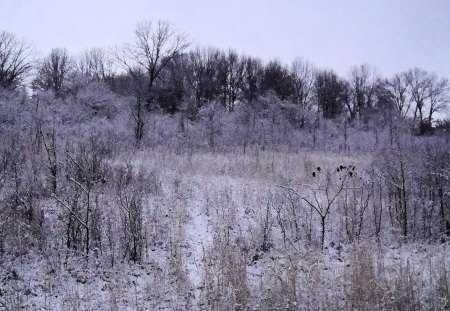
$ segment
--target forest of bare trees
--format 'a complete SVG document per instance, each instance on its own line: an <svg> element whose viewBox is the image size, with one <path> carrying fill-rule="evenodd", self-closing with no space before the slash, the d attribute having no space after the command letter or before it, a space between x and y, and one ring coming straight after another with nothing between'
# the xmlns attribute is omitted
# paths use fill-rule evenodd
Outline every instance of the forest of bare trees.
<svg viewBox="0 0 450 311"><path fill-rule="evenodd" d="M300 57L288 65L279 60L266 61L233 51L191 46L190 39L165 21L144 21L136 27L134 41L111 48L95 47L75 56L63 47L56 47L40 60L28 41L3 30L0 37L0 310L442 310L450 307L450 121L447 114L450 103L450 80L417 67L385 78L368 64L356 65L343 77L333 70L318 68Z"/></svg>

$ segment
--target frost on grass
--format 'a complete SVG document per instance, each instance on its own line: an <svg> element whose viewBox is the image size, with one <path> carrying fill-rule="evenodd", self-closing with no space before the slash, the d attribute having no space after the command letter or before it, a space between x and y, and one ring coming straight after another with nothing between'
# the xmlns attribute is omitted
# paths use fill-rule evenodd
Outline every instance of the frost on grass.
<svg viewBox="0 0 450 311"><path fill-rule="evenodd" d="M372 198L368 207L364 207L366 196L361 190L366 176L359 171L355 175L361 174L361 179L349 182L329 208L323 248L320 215L296 193L309 184L312 192L302 191L310 199L328 205L325 190L329 181L342 175L332 173L343 159L320 158L322 176L313 160L305 160L305 155L287 155L278 162L283 168L272 169L270 154L247 155L236 162L233 154L195 154L189 159L182 155L153 151L136 154L127 165L115 159L113 167L117 172L106 177L114 182L100 192L93 188L93 206L100 209L100 243L87 254L85 248L68 248L64 236L71 220L63 220L75 210L58 205L58 201L41 202L45 212L44 222L52 222L55 226L43 225L40 242L25 225L17 228L19 235L9 237L8 252L2 255L0 301L5 311L23 308L49 310L299 310L323 309L330 310L354 309L363 310L422 309L431 310L444 308L449 302L449 244L406 242L396 236L402 232L385 224L377 232L374 206L379 198ZM242 161L256 164L251 173L237 169ZM133 219L133 204L140 204L141 219ZM357 167L368 165L367 158L354 160ZM156 164L164 158L169 169L158 169ZM334 195L340 186L329 185L329 194ZM140 243L139 258L133 251L134 243ZM304 163L298 170L289 168L291 162L295 167L297 162ZM24 245L37 242L41 243L27 250ZM363 226L355 239L355 233L362 220ZM308 173L311 166L317 173L316 177ZM145 195L141 198L142 185L145 181Z"/></svg>

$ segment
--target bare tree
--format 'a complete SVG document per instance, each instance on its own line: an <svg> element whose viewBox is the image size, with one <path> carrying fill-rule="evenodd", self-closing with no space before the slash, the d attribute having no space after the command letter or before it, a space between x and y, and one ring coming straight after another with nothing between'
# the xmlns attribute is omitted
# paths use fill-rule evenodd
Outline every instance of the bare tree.
<svg viewBox="0 0 450 311"><path fill-rule="evenodd" d="M69 87L69 79L74 69L74 64L68 54L67 50L62 48L54 48L50 53L42 62L39 68L37 75L32 83L34 89L47 90L51 90L58 96L63 96L67 91Z"/></svg>
<svg viewBox="0 0 450 311"><path fill-rule="evenodd" d="M428 119L428 124L432 125L433 119L433 114L442 110L446 110L450 101L450 86L448 80L444 78L438 80L436 76L433 76L429 90L429 96Z"/></svg>
<svg viewBox="0 0 450 311"><path fill-rule="evenodd" d="M79 251L83 251L87 256L94 245L98 245L101 239L99 235L93 233L101 231L97 228L100 226L98 215L100 191L101 186L106 183L106 176L109 168L106 162L106 158L107 150L102 146L92 140L88 143L80 143L77 147L77 152L73 155L66 151L66 160L65 169L67 181L58 195L54 194L52 196L58 204L66 210L67 227L66 232L66 238L67 248Z"/></svg>
<svg viewBox="0 0 450 311"><path fill-rule="evenodd" d="M50 133L44 134L41 127L39 130L40 134L47 156L48 166L50 171L51 177L51 189L54 194L57 190L58 180L58 157L57 146L56 131L54 126L48 131Z"/></svg>
<svg viewBox="0 0 450 311"><path fill-rule="evenodd" d="M169 23L163 21L159 21L155 24L150 21L143 21L137 25L135 32L135 42L132 44L126 44L120 49L116 49L116 57L119 63L135 81L143 81L136 84L134 92L137 100L134 117L136 121L136 137L139 141L143 136L143 129L144 123L142 115L142 100L145 99L148 107L152 102L152 93L155 82L160 76L162 71L174 57L186 49L189 45L186 36L182 33L176 32Z"/></svg>
<svg viewBox="0 0 450 311"><path fill-rule="evenodd" d="M299 184L298 189L288 186L282 186L282 188L298 197L315 211L319 217L321 230L321 246L323 250L325 240L326 226L328 218L331 212L331 209L342 192L347 189L350 189L347 184L348 179L355 175L355 166L351 165L347 166L341 165L334 171L329 170L325 171L320 167L318 167L312 172L312 176L315 181L311 184Z"/></svg>
<svg viewBox="0 0 450 311"><path fill-rule="evenodd" d="M315 90L315 97L318 107L318 111L322 112L324 118L332 119L341 114L345 103L348 103L348 83L337 75L333 70L323 70L316 73L314 92Z"/></svg>
<svg viewBox="0 0 450 311"><path fill-rule="evenodd" d="M395 146L390 151L392 152L383 152L383 166L384 176L388 189L388 202L390 218L400 225L402 234L405 239L408 236L410 227L409 220L412 214L410 201L411 191L411 177L416 169L413 165L412 160L412 150L407 148L399 137Z"/></svg>
<svg viewBox="0 0 450 311"><path fill-rule="evenodd" d="M450 180L448 172L450 167L450 151L447 145L439 139L439 143L429 142L422 147L420 152L423 165L417 172L415 176L415 181L420 191L416 195L423 206L422 210L423 218L428 218L422 222L429 227L424 229L424 238L431 238L433 233L433 227L437 232L439 237L442 239L450 237Z"/></svg>
<svg viewBox="0 0 450 311"><path fill-rule="evenodd" d="M218 97L220 93L219 68L224 56L219 50L210 48L211 49L203 49L197 48L189 53L189 72L186 76L192 93L191 96L195 106L191 108L191 113L195 114L206 104L212 101Z"/></svg>
<svg viewBox="0 0 450 311"><path fill-rule="evenodd" d="M393 106L392 108L396 111L401 118L405 118L410 111L411 107L411 102L408 95L408 86L406 78L404 74L396 74L390 79L384 81L383 85L386 92L387 98Z"/></svg>
<svg viewBox="0 0 450 311"><path fill-rule="evenodd" d="M410 96L412 101L415 105L414 116L414 123L418 125L420 134L422 134L431 130L432 129L433 115L440 110L444 110L450 101L449 86L448 80L444 78L440 79L434 74L418 68L415 68L408 71L405 76L408 86ZM425 115L425 109L428 109L428 115Z"/></svg>
<svg viewBox="0 0 450 311"><path fill-rule="evenodd" d="M205 123L206 131L208 139L208 144L213 153L216 151L217 145L217 138L221 133L222 124L220 119L224 109L223 105L219 104L219 103L215 101L204 106L200 112L200 115L205 119Z"/></svg>
<svg viewBox="0 0 450 311"><path fill-rule="evenodd" d="M315 73L316 70L310 62L297 58L292 64L291 69L291 73L293 82L294 92L294 101L300 108L301 113L300 120L300 127L303 128L305 121L305 112L309 110L311 106L313 96Z"/></svg>
<svg viewBox="0 0 450 311"><path fill-rule="evenodd" d="M262 76L263 68L262 62L260 59L251 57L244 57L243 61L245 68L242 87L241 85L242 96L246 101L250 101L255 100L258 96L260 92L261 76Z"/></svg>
<svg viewBox="0 0 450 311"><path fill-rule="evenodd" d="M223 56L219 64L219 75L221 91L221 98L226 108L230 111L234 109L234 104L236 100L240 97L241 89L242 84L244 79L245 64L235 51L230 50L227 54Z"/></svg>
<svg viewBox="0 0 450 311"><path fill-rule="evenodd" d="M135 177L132 171L132 165L128 165L118 169L116 185L117 187L117 199L122 210L124 216L123 226L125 239L124 244L124 251L129 260L136 262L141 260L142 256L144 240L143 231L143 216L143 199L146 194L145 188L146 182L142 173Z"/></svg>
<svg viewBox="0 0 450 311"><path fill-rule="evenodd" d="M6 87L4 88L14 87L21 83L32 68L32 56L33 52L29 43L25 40L18 40L13 33L2 31L0 33L0 87Z"/></svg>
<svg viewBox="0 0 450 311"><path fill-rule="evenodd" d="M261 85L260 85L262 94L266 93L275 92L278 98L283 101L291 98L294 92L293 82L289 71L289 67L285 66L281 61L277 60L273 60L268 63L265 67L262 73Z"/></svg>
<svg viewBox="0 0 450 311"><path fill-rule="evenodd" d="M136 41L132 44L128 44L116 53L117 58L120 64L133 76L137 70L145 72L146 81L146 100L151 101L152 90L155 82L159 77L164 67L178 54L184 51L189 45L186 36L182 33L176 32L169 23L163 21L159 21L155 24L150 21L140 22L135 31Z"/></svg>
<svg viewBox="0 0 450 311"><path fill-rule="evenodd" d="M432 80L429 73L424 70L417 68L408 71L405 75L408 85L409 91L411 98L415 105L414 110L414 122L419 124L420 129L421 133L423 130L423 126L424 116L423 118L425 104L428 99L430 95L429 91Z"/></svg>
<svg viewBox="0 0 450 311"><path fill-rule="evenodd" d="M347 107L350 115L350 119L355 119L355 116L361 118L365 111L373 106L374 98L375 82L376 80L375 73L368 65L364 64L365 65L356 66L351 68L350 73L349 85L350 87L350 100L347 101Z"/></svg>
<svg viewBox="0 0 450 311"><path fill-rule="evenodd" d="M110 84L114 78L114 70L113 61L112 57L101 48L93 48L85 51L78 57L77 62L77 71L86 82L95 82L104 81Z"/></svg>
<svg viewBox="0 0 450 311"><path fill-rule="evenodd" d="M359 172L360 178L352 178L349 182L350 186L344 189L343 197L343 204L345 229L350 242L356 241L359 242L363 229L365 221L365 214L369 206L369 203L373 196L370 178L366 172Z"/></svg>

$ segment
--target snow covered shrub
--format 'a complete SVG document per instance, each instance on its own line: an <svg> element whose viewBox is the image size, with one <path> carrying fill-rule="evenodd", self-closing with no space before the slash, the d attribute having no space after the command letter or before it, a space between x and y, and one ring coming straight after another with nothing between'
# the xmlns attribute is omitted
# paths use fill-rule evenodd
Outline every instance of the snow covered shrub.
<svg viewBox="0 0 450 311"><path fill-rule="evenodd" d="M89 255L90 251L99 247L102 239L100 226L102 214L101 207L102 189L107 181L107 177L109 170L109 164L107 163L108 151L105 147L93 140L89 142L77 144L72 152L66 152L64 171L65 175L64 183L58 192L52 195L58 204L64 211L65 218L67 222L66 237L66 242L69 249Z"/></svg>
<svg viewBox="0 0 450 311"><path fill-rule="evenodd" d="M130 164L118 168L114 177L115 183L115 188L117 200L122 212L122 248L124 253L124 257L133 262L140 262L142 259L145 240L143 225L145 217L144 212L144 206L148 195L154 194L159 191L159 184L155 175L151 174L147 174L142 170L135 172Z"/></svg>

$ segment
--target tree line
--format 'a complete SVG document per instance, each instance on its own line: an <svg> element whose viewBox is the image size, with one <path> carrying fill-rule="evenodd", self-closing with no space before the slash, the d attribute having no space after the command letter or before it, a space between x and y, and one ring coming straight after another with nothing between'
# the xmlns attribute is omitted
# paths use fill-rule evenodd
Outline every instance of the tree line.
<svg viewBox="0 0 450 311"><path fill-rule="evenodd" d="M436 125L436 114L445 110L450 100L448 79L418 68L411 69L388 78L383 77L367 64L351 67L347 77L341 77L331 69L318 69L309 61L299 58L288 65L278 60L273 60L266 63L255 57L239 54L232 50L225 51L213 48L194 48L188 51L190 44L186 35L177 31L168 23L161 21L156 22L144 21L136 27L134 41L111 49L93 48L73 57L65 48L54 48L44 59L37 59L28 41L18 39L14 34L3 31L0 36L0 86L7 89L16 88L27 83L34 95L40 91L52 91L56 97L65 98L78 92L82 87L95 82L103 82L115 93L134 97L132 109L136 139L140 140L144 135L145 113L156 110L171 114L182 112L192 119L196 118L200 110L212 102L217 102L227 111L234 111L236 107L252 103L265 96L275 96L280 102L294 104L298 112L298 125L301 129L308 123L317 123L317 118L340 119L351 125L356 122L366 124L372 119L390 120L394 122L407 121L417 134L431 133Z"/></svg>

